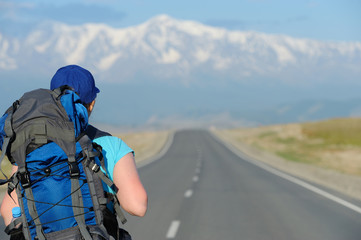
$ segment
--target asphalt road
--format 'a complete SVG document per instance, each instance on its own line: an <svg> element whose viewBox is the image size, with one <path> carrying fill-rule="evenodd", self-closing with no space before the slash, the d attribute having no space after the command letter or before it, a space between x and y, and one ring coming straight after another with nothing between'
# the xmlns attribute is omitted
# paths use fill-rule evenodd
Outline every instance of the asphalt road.
<svg viewBox="0 0 361 240"><path fill-rule="evenodd" d="M361 204L357 202L350 203L323 190L268 168L265 169L255 165L240 155L233 152L206 131L189 131L176 132L173 142L166 154L158 160L141 168L139 172L149 195L149 210L144 218L128 216L129 222L124 226L131 234L134 240L150 239L155 240L167 239L190 240L214 240L218 239L265 240L306 240L332 240L361 239Z"/></svg>
<svg viewBox="0 0 361 240"><path fill-rule="evenodd" d="M344 200L319 188L264 166L258 166L244 155L233 152L207 131L193 131L189 130L176 132L173 141L168 150L161 158L139 169L140 176L147 190L149 198L149 210L144 218L139 218L128 215L128 223L124 226L131 234L134 240L150 239L155 240L169 239L186 240L216 240L220 239L229 240L297 240L336 240L361 239L361 203L356 201L350 202ZM9 239L4 236L0 233L0 239Z"/></svg>

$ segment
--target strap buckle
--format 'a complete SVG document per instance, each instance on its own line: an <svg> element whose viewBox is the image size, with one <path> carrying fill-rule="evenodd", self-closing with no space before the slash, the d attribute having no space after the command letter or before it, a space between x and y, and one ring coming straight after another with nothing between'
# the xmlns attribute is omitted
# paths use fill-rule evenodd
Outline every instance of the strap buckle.
<svg viewBox="0 0 361 240"><path fill-rule="evenodd" d="M22 172L18 173L20 174L20 180L21 184L24 189L30 187L31 184L30 179L30 175L28 171L24 171L26 172Z"/></svg>
<svg viewBox="0 0 361 240"><path fill-rule="evenodd" d="M75 178L80 176L80 172L77 162L68 162L69 164L69 168L70 176L71 178Z"/></svg>
<svg viewBox="0 0 361 240"><path fill-rule="evenodd" d="M95 163L94 162L92 167L91 165L91 170L94 172L98 172L100 170L100 166Z"/></svg>

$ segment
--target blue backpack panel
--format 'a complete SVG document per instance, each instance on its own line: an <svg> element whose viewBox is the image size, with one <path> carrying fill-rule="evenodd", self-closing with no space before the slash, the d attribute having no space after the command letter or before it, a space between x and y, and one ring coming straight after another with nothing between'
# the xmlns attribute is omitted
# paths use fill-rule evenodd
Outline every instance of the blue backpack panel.
<svg viewBox="0 0 361 240"><path fill-rule="evenodd" d="M8 109L0 120L0 147L2 151L0 163L5 154L11 162L18 166L18 171L9 179L3 180L1 184L8 183L8 195L15 189L22 212L21 220L23 236L28 239L112 239L103 223L105 209L108 200L104 194L102 181L114 188L115 187L109 178L101 171L95 160L102 164L101 148L93 143L86 133L88 125L88 117L87 110L81 103L78 95L68 85L54 90L39 89L26 93ZM111 198L115 203L115 209L124 224L125 220L120 210L118 201L114 193ZM12 227L18 223L12 223L6 230L8 234L12 234Z"/></svg>

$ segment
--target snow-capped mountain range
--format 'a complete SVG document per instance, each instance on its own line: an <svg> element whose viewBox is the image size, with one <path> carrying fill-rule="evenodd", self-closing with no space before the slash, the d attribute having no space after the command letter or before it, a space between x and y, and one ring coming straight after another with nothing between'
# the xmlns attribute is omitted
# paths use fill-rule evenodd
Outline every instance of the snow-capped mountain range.
<svg viewBox="0 0 361 240"><path fill-rule="evenodd" d="M47 69L53 69L66 64L76 64L88 66L95 72L106 74L107 81L127 81L135 76L138 72L156 78L167 79L175 77L185 79L193 78L194 75L215 74L238 80L256 76L289 80L300 77L306 80L316 73L320 77L343 73L351 76L359 76L361 72L361 42L324 42L307 39L298 39L282 35L273 35L254 32L229 31L225 29L212 27L195 22L174 19L166 15L161 15L137 26L119 29L99 24L88 24L77 26L71 26L60 23L45 23L33 31L24 39L10 39L0 33L0 71L34 69L38 63Z"/></svg>
<svg viewBox="0 0 361 240"><path fill-rule="evenodd" d="M349 104L345 107L337 106L342 112L331 112L333 107L321 107L314 111L315 106L330 106L320 100L350 100L346 96L357 96L361 73L361 42L336 42L294 38L286 35L275 35L249 31L234 31L208 26L194 21L178 20L166 15L159 15L137 26L119 29L100 24L88 24L72 26L57 22L47 22L36 27L24 38L14 38L0 33L0 79L5 85L0 90L0 107L4 109L3 102L9 103L9 97L13 92L12 84L16 83L21 92L27 86L32 86L33 79L42 79L45 87L50 78L59 67L69 64L77 64L87 68L95 75L96 80L107 93L99 103L99 114L93 117L100 122L109 114L104 107L119 101L119 95L130 101L118 106L129 113L126 124L147 122L152 123L168 120L174 123L176 119L189 119L189 116L203 120L212 116L220 121L237 122L247 121L269 123L287 121L309 120L319 118L350 115L361 110L361 105ZM116 123L123 124L125 120L123 112L111 117ZM302 105L296 102L316 98L317 103L308 102ZM294 106L302 106L303 111L298 114ZM267 120L261 112L267 106Z"/></svg>

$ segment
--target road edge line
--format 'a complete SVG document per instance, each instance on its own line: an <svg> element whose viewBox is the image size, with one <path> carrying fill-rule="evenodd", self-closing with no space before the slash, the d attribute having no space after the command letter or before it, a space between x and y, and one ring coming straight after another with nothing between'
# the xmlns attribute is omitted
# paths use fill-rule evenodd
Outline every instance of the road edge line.
<svg viewBox="0 0 361 240"><path fill-rule="evenodd" d="M222 140L222 139L212 132L210 130L209 132L214 138L218 142L223 145L243 160L263 169L268 172L294 183L307 189L315 193L333 201L350 209L356 212L361 214L361 208L345 200L315 186L299 179L283 172L265 163L256 160L250 156L243 152L237 148L232 144Z"/></svg>

